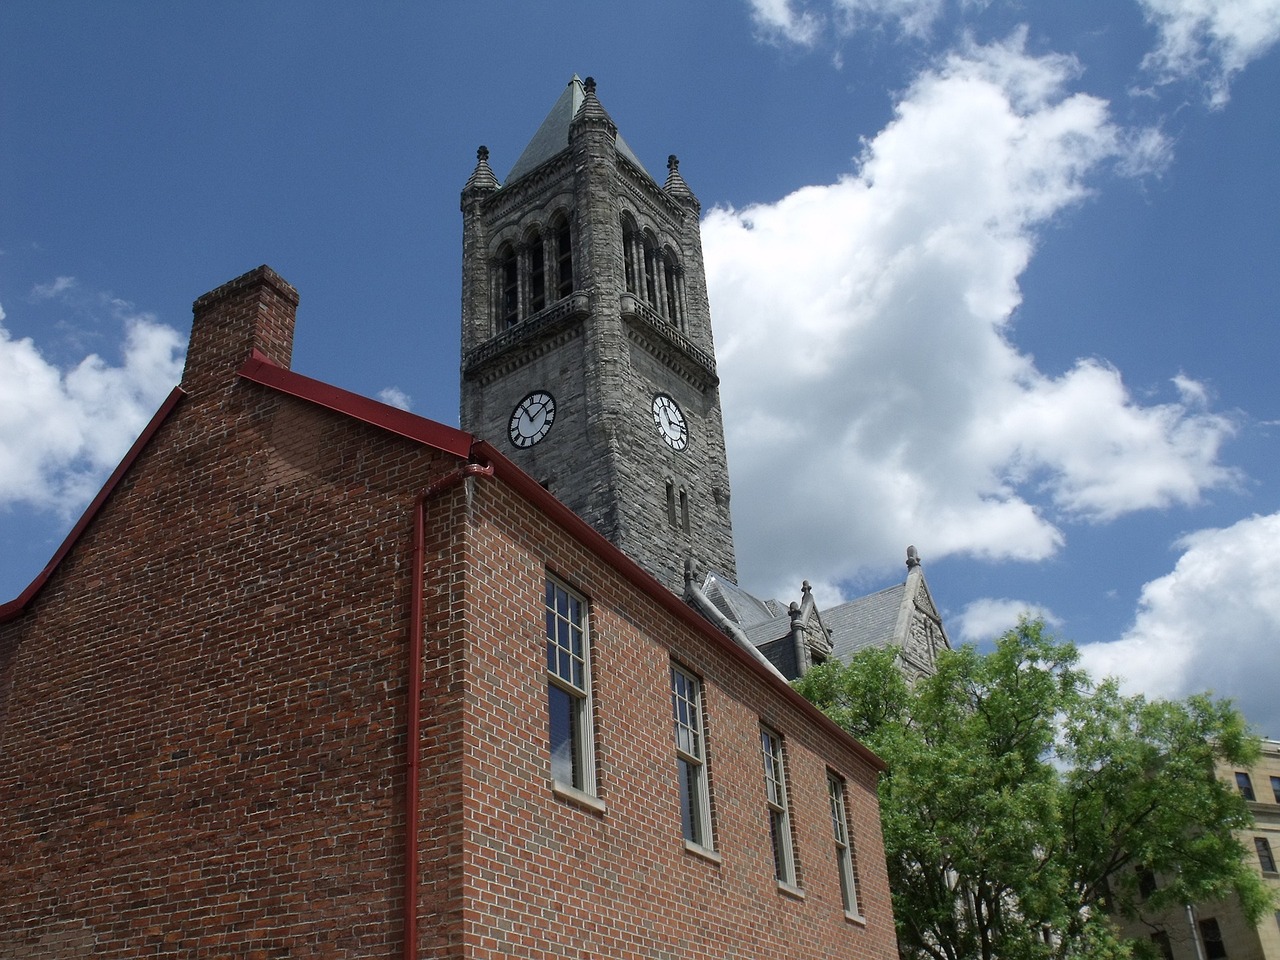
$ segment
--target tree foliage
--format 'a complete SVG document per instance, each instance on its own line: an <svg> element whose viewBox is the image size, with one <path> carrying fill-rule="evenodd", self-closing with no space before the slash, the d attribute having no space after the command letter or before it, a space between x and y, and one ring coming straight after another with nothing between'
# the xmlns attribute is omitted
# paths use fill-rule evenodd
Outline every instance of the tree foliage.
<svg viewBox="0 0 1280 960"><path fill-rule="evenodd" d="M1078 667L1075 647L1052 639L1039 621L1023 621L984 656L969 645L939 656L936 674L908 685L895 666L895 650L869 650L847 663L816 666L797 682L798 689L835 721L882 756L890 766L880 782L881 815L902 956L938 960L1097 960L1145 955L1149 942L1121 940L1107 915L1152 916L1167 907L1237 896L1255 923L1270 901L1232 832L1250 825L1251 816L1241 796L1213 774L1216 760L1244 766L1256 760L1259 745L1231 703L1198 696L1174 703L1121 695L1114 681L1095 683ZM1147 898L1138 895L1139 870L1159 875L1159 888Z"/></svg>

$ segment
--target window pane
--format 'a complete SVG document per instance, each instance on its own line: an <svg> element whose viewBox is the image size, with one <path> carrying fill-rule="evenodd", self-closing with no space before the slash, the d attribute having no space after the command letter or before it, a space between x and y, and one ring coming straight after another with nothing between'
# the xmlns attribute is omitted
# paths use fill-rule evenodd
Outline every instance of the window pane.
<svg viewBox="0 0 1280 960"><path fill-rule="evenodd" d="M1199 928L1204 947L1207 960L1220 960L1227 957L1226 949L1217 920L1214 918L1200 919Z"/></svg>
<svg viewBox="0 0 1280 960"><path fill-rule="evenodd" d="M1255 801L1255 796L1249 775L1247 772L1236 772L1235 777L1239 791L1247 801Z"/></svg>
<svg viewBox="0 0 1280 960"><path fill-rule="evenodd" d="M1270 782L1274 797L1276 803L1280 803L1280 777L1274 776L1270 776Z"/></svg>
<svg viewBox="0 0 1280 960"><path fill-rule="evenodd" d="M788 882L789 878L786 867L787 858L785 845L790 840L786 836L786 825L781 813L774 811L770 811L770 825L771 841L775 863L775 878L781 881Z"/></svg>
<svg viewBox="0 0 1280 960"><path fill-rule="evenodd" d="M1255 846L1258 856L1261 868L1265 872L1276 873L1276 864L1270 847L1269 842L1266 838L1257 837L1255 840Z"/></svg>
<svg viewBox="0 0 1280 960"><path fill-rule="evenodd" d="M695 769L690 762L682 758L677 758L679 781L682 824L684 838L694 843L703 844L703 839L699 821L699 814L701 801L698 792L698 782Z"/></svg>
<svg viewBox="0 0 1280 960"><path fill-rule="evenodd" d="M580 768L577 743L577 713L575 699L568 692L553 684L549 684L549 706L551 765L553 778L581 789Z"/></svg>

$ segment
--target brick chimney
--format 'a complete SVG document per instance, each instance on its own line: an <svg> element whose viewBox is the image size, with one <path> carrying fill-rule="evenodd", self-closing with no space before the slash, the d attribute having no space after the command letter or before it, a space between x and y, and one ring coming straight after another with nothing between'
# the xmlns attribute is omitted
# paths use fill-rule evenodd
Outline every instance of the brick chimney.
<svg viewBox="0 0 1280 960"><path fill-rule="evenodd" d="M193 322L182 385L190 395L229 379L255 349L280 367L290 367L298 292L268 266L263 265L199 297L193 304Z"/></svg>

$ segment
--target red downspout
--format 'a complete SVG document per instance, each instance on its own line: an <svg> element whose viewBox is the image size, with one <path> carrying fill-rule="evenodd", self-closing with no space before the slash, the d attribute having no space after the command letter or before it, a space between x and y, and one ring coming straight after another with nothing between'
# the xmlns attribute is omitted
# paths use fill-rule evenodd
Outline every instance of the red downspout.
<svg viewBox="0 0 1280 960"><path fill-rule="evenodd" d="M415 502L413 543L408 674L409 678L407 720L407 756L405 806L405 881L403 927L405 960L417 960L418 845L420 743L423 640L423 583L425 572L425 508L428 500L470 476L492 476L495 470L491 464L467 463L436 480L424 490Z"/></svg>

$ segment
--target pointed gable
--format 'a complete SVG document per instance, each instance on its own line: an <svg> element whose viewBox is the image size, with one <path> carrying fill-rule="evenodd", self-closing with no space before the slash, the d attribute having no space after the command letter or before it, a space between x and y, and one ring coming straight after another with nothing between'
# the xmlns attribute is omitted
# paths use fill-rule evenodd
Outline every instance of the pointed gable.
<svg viewBox="0 0 1280 960"><path fill-rule="evenodd" d="M575 74L553 106L532 138L513 166L504 183L510 184L568 149L570 127L586 97L583 81ZM619 153L637 168L648 175L644 167L621 135L616 138L616 147Z"/></svg>

